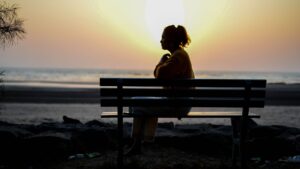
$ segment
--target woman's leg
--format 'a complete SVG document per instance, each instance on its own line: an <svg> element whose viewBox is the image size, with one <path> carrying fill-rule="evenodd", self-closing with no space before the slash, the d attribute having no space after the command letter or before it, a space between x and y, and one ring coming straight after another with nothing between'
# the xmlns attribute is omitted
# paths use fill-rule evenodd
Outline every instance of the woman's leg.
<svg viewBox="0 0 300 169"><path fill-rule="evenodd" d="M145 125L145 118L141 117L135 117L133 118L132 133L132 138L137 138L142 139L143 135L143 129Z"/></svg>
<svg viewBox="0 0 300 169"><path fill-rule="evenodd" d="M135 117L133 121L133 122L132 132L133 144L127 154L130 155L137 154L141 152L141 147L142 141L150 142L154 140L155 136L155 132L157 127L158 119L157 117ZM184 110L186 109L185 107L182 111L182 108L161 107L131 107L129 112L138 115L143 115L164 114L170 114L168 113L174 114L178 114L178 115L183 112L183 110L187 111L188 112L190 110Z"/></svg>
<svg viewBox="0 0 300 169"><path fill-rule="evenodd" d="M135 117L133 120L132 132L132 136L133 142L131 146L127 152L124 154L129 155L141 154L142 141L148 142L152 142L154 140L156 128L157 126L158 118L154 117L149 118Z"/></svg>
<svg viewBox="0 0 300 169"><path fill-rule="evenodd" d="M146 119L141 117L135 117L133 120L132 132L132 136L133 142L131 146L127 152L126 151L125 155L131 155L140 154L141 152L141 150L142 138L144 134L144 130L145 122Z"/></svg>
<svg viewBox="0 0 300 169"><path fill-rule="evenodd" d="M147 118L145 121L145 123L143 135L143 141L147 142L151 142L154 141L156 128L157 128L158 118L156 117L150 117L152 118Z"/></svg>

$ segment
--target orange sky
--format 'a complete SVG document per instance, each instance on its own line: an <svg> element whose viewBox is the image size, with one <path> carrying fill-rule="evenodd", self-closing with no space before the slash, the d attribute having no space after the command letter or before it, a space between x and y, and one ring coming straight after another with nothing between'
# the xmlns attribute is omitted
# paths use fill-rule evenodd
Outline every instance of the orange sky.
<svg viewBox="0 0 300 169"><path fill-rule="evenodd" d="M187 49L190 55L194 69L199 70L225 70L248 71L300 71L300 0L253 0L249 1L219 0L212 1L200 0L83 0L9 0L8 3L15 3L20 6L19 15L25 19L26 38L15 45L0 51L0 66L17 67L33 67L86 68L138 69L152 69L163 54L167 52L162 50L159 42L159 38L163 25L172 24L183 24L187 29L193 41Z"/></svg>

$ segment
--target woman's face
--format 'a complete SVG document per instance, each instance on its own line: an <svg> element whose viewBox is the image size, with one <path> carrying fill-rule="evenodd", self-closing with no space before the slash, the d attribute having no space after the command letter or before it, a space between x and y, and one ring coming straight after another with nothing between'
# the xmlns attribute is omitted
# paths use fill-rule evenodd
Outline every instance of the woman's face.
<svg viewBox="0 0 300 169"><path fill-rule="evenodd" d="M165 31L164 31L162 35L161 41L160 41L162 48L162 49L166 50L169 49L170 43L170 42L167 37Z"/></svg>

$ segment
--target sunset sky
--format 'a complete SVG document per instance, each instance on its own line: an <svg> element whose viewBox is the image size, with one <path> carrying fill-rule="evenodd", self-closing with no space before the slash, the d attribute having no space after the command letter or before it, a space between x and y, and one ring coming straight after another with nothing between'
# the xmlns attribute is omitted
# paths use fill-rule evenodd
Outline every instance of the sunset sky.
<svg viewBox="0 0 300 169"><path fill-rule="evenodd" d="M247 1L223 0L6 0L10 3L16 3L20 8L18 12L19 16L25 20L24 25L27 33L25 39L20 41L15 45L0 49L0 67L73 68L124 69L153 69L163 54L167 52L162 50L159 42L162 30L166 26L172 24L180 24L185 26L190 35L192 42L186 49L189 53L195 70L274 71L291 71L300 72L300 0L251 0Z"/></svg>

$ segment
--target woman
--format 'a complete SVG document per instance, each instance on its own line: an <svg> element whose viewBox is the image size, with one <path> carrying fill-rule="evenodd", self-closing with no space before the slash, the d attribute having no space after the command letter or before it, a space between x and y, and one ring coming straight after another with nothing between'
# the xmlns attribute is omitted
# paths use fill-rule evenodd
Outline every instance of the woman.
<svg viewBox="0 0 300 169"><path fill-rule="evenodd" d="M162 35L161 43L162 49L167 50L171 52L163 55L160 61L155 68L154 73L155 78L168 79L173 79L194 78L194 74L189 56L187 52L183 49L190 43L190 39L185 28L179 24L176 28L173 24L165 28ZM158 120L159 119L155 117L151 118L147 117L136 117L133 121L133 127L132 132L133 144L129 150L126 154L129 155L137 154L141 153L141 147L142 141L147 142L151 142L154 140L155 132ZM141 114L160 113L158 114L166 113L185 114L189 112L190 108L186 108L158 107L131 107L130 109L131 113Z"/></svg>

